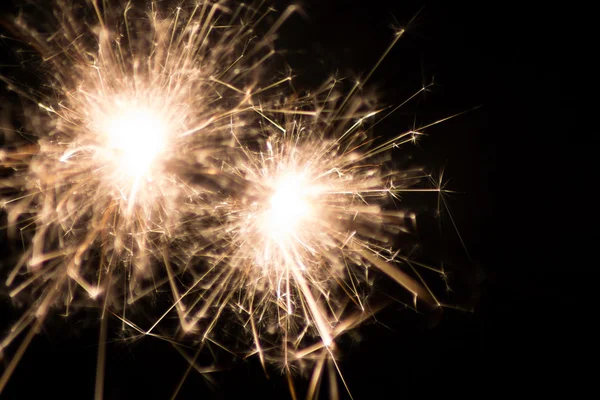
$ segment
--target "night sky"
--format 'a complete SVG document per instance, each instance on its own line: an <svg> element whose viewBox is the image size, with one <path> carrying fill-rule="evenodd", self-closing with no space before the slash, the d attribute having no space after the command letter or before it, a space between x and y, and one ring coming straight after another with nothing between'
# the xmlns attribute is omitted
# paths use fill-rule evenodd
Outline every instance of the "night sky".
<svg viewBox="0 0 600 400"><path fill-rule="evenodd" d="M306 16L294 15L282 28L276 45L297 76L297 87L313 88L335 71L350 78L367 74L393 38L393 26L401 26L417 15L407 31L366 85L377 93L383 104L398 104L433 78L435 84L426 94L376 127L375 135L386 137L410 128L414 120L423 123L480 107L428 130L418 146L408 146L395 151L400 154L410 153L437 172L444 166L449 189L455 191L448 203L471 258L466 254L447 217L442 220L443 243L431 258L450 271L451 300L472 311L446 309L436 319L420 316L395 305L377 316L378 323L366 324L340 341L344 353L339 365L355 399L436 398L489 398L497 394L516 396L550 394L570 381L570 363L561 338L573 323L567 323L574 300L549 284L555 270L552 250L562 246L558 238L548 232L553 228L544 198L555 195L545 189L549 184L560 186L560 157L549 151L548 142L565 129L569 113L564 103L563 37L555 33L556 11L546 7L524 6L519 2L481 2L477 5L456 5L452 2L314 0L302 2ZM50 318L45 331L36 337L0 398L23 399L42 393L49 398L82 399L93 398L98 330L93 309L67 319ZM169 399L186 369L187 363L168 343L149 338L133 343L112 342L108 344L105 398L110 399ZM286 378L273 368L267 380L256 359L238 360L231 369L213 375L218 386L209 386L201 376L191 372L177 398L246 398L289 399ZM17 316L1 287L0 337ZM16 60L5 50L9 43L0 41L2 72ZM2 104L18 102L2 87ZM297 379L298 393L308 381ZM3 275L8 266L0 264Z"/></svg>

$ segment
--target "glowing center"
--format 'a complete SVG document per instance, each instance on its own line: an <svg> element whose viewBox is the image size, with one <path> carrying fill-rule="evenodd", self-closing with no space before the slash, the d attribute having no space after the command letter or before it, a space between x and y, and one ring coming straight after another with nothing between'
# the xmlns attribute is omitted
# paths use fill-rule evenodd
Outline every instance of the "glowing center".
<svg viewBox="0 0 600 400"><path fill-rule="evenodd" d="M116 153L118 161L124 170L123 172L138 177L147 173L156 157L163 149L166 141L167 127L165 123L157 114L145 109L128 109L108 120L105 130L108 138L108 145Z"/></svg>
<svg viewBox="0 0 600 400"><path fill-rule="evenodd" d="M280 179L277 183L275 192L270 199L270 207L267 217L267 228L271 235L289 234L294 231L300 222L310 214L310 205L306 198L307 190L307 184L301 176L291 175Z"/></svg>

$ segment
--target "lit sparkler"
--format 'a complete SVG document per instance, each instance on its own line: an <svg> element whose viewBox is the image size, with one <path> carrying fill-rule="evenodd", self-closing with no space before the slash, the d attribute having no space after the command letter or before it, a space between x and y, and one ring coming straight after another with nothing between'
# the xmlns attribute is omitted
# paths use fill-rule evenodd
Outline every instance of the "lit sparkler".
<svg viewBox="0 0 600 400"><path fill-rule="evenodd" d="M179 180L173 167L181 163L193 165L197 175L212 174L214 156L230 145L230 131L245 125L256 94L279 84L263 78L264 63L273 53L273 33L293 9L286 10L262 37L257 37L257 25L270 12L242 4L229 9L226 2L196 2L169 10L158 9L155 2L117 4L108 0L90 0L82 4L58 0L49 19L58 23L47 31L34 29L20 16L12 27L36 49L51 80L49 93L35 94L6 77L0 77L16 92L40 106L27 117L28 133L38 136L32 144L9 140L7 149L0 152L1 167L14 171L0 183L9 231L30 245L6 279L13 298L25 292L32 304L0 343L0 353L24 331L29 329L0 380L0 392L50 310L59 306L68 310L77 300L101 299L102 309L119 310L125 319L126 306L160 283L153 259L164 260L169 244L180 237L185 214L203 192ZM102 380L99 374L96 397L102 396ZM127 289L117 292L115 281ZM100 337L100 352L106 339ZM195 218L202 217L194 207Z"/></svg>
<svg viewBox="0 0 600 400"><path fill-rule="evenodd" d="M386 275L413 295L414 306L438 308L440 303L416 270L406 248L397 248L393 240L403 231L409 231L411 213L392 206L409 192L430 192L439 197L444 191L423 168L397 170L390 160L390 150L417 140L427 126L405 132L382 142L376 141L370 133L371 127L386 116L383 110L375 110L354 90L346 97L337 96L335 79L318 92L325 98L319 101L319 96L285 101L276 108L255 108L264 119L259 137L250 143L234 136L239 150L224 163L221 179L227 180L228 192L211 199L210 207L216 220L211 229L202 232L215 242L213 255L204 251L200 256L211 260L208 269L193 268L194 280L178 298L176 304L183 329L200 333L206 341L218 342L226 338L214 331L220 321L233 313L252 339L248 354L257 354L264 367L268 361L282 366L288 375L292 391L292 371L308 363L314 372L309 391L315 391L325 365L335 366L335 339L373 314L377 305L369 303L367 299L371 292L369 276L374 273ZM317 106L306 107L309 100Z"/></svg>

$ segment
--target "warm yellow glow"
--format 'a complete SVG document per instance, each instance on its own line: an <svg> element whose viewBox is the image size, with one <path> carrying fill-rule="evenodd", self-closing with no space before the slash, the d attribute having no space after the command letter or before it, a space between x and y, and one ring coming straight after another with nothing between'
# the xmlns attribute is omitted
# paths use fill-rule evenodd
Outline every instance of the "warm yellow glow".
<svg viewBox="0 0 600 400"><path fill-rule="evenodd" d="M150 169L153 162L164 148L167 134L167 126L158 113L142 108L128 108L120 110L106 121L104 129L108 142L108 150L113 152L117 162L123 169L123 173L137 177L145 175Z"/></svg>
<svg viewBox="0 0 600 400"><path fill-rule="evenodd" d="M265 227L268 231L269 235L275 238L282 235L289 235L296 231L299 224L311 214L311 210L308 195L308 185L303 176L294 174L284 176L277 181L275 185L275 190L269 201L269 208L265 216Z"/></svg>

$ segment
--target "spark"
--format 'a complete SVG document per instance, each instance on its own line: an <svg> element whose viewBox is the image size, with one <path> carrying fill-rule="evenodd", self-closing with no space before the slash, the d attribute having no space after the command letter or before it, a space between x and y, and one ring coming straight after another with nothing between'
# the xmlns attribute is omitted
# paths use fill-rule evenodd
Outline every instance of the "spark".
<svg viewBox="0 0 600 400"><path fill-rule="evenodd" d="M270 236L271 239L276 240L279 238L283 241L289 240L288 236L292 235L298 229L298 225L306 219L312 213L314 213L310 206L310 199L315 196L314 190L309 186L303 177L292 173L288 175L283 176L274 183L273 193L269 200L270 207L267 209L262 217L261 229L264 235Z"/></svg>
<svg viewBox="0 0 600 400"><path fill-rule="evenodd" d="M403 144L412 143L421 132L415 128L384 141L375 141L369 129L378 122L380 111L371 107L366 97L334 95L338 81L332 80L319 93L303 97L291 96L272 109L257 108L256 112L264 119L260 134L251 142L241 140L232 133L239 147L224 164L220 175L230 190L218 193L211 200L214 223L210 230L203 230L213 243L212 248L197 255L209 264L199 262L188 272L194 276L189 289L176 300L181 305L179 316L183 324L207 340L224 340L214 329L228 318L237 318L251 342L248 353L258 355L266 371L268 362L281 366L290 378L296 368L322 370L323 362L336 370L336 339L355 326L356 320L367 320L378 306L369 303L372 290L370 275L377 274L387 276L405 289L413 298L415 308L435 309L441 306L410 262L410 247L398 248L394 241L400 232L411 230L406 225L407 212L392 207L399 197L418 192L442 194L442 189L433 187L430 175L422 168L397 169L389 153Z"/></svg>
<svg viewBox="0 0 600 400"><path fill-rule="evenodd" d="M168 131L167 124L160 118L155 117L149 109L137 108L135 106L115 115L111 116L101 129L107 136L106 148L111 156L116 153L125 173L137 177L145 176L153 161L164 148Z"/></svg>

